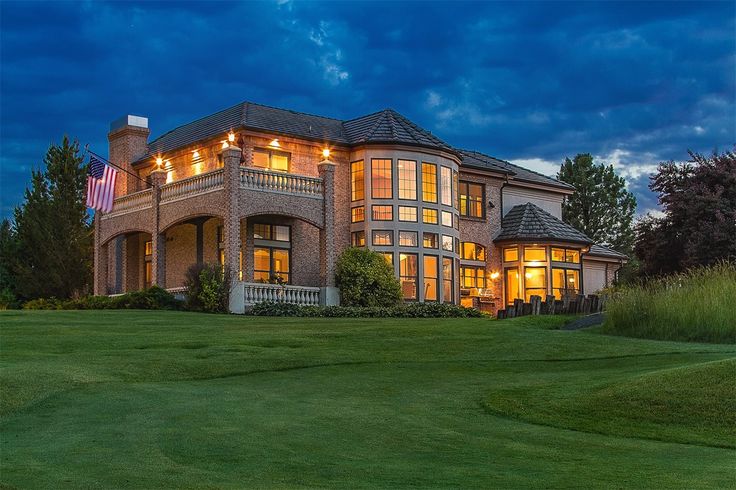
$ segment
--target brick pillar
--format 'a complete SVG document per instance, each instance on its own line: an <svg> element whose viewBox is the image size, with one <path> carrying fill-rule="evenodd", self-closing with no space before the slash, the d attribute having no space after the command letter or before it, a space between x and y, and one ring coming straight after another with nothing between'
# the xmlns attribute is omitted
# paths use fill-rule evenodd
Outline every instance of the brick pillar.
<svg viewBox="0 0 736 490"><path fill-rule="evenodd" d="M254 278L254 247L255 249L253 234L253 220L247 218L243 223L243 229L245 233L244 239L241 240L244 246L243 251L243 282L253 282Z"/></svg>
<svg viewBox="0 0 736 490"><path fill-rule="evenodd" d="M150 176L152 185L152 208L154 214L152 236L152 249L151 260L152 264L151 281L151 285L157 285L163 288L166 288L165 261L165 235L160 228L160 202L161 188L166 182L166 171L158 169L151 172Z"/></svg>
<svg viewBox="0 0 736 490"><path fill-rule="evenodd" d="M238 202L240 175L240 160L242 152L238 147L230 146L223 150L224 174L224 192L225 196L224 209L224 242L225 264L231 275L231 280L236 281L239 267L240 237L240 224Z"/></svg>
<svg viewBox="0 0 736 490"><path fill-rule="evenodd" d="M323 181L323 198L324 225L320 232L320 276L322 289L321 300L322 304L335 304L339 301L337 292L335 288L335 270L337 258L337 248L335 244L335 163L323 159L318 165L319 174Z"/></svg>
<svg viewBox="0 0 736 490"><path fill-rule="evenodd" d="M107 295L108 260L107 245L102 245L100 240L101 236L101 225L100 212L96 211L94 218L94 282L93 286L95 295Z"/></svg>

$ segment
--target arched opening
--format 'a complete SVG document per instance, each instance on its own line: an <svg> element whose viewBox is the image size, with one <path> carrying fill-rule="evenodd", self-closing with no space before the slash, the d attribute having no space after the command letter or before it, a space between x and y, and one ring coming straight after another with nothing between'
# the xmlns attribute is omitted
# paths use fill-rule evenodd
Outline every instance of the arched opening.
<svg viewBox="0 0 736 490"><path fill-rule="evenodd" d="M112 237L102 246L103 252L107 257L103 288L104 294L120 294L150 287L153 273L152 256L152 237L150 233L139 231L130 231Z"/></svg>
<svg viewBox="0 0 736 490"><path fill-rule="evenodd" d="M188 218L185 220L174 223L161 232L161 241L163 248L162 280L159 280L159 285L168 289L176 289L184 287L187 270L194 264L214 264L220 262L223 248L222 219L218 217L209 215L201 215Z"/></svg>

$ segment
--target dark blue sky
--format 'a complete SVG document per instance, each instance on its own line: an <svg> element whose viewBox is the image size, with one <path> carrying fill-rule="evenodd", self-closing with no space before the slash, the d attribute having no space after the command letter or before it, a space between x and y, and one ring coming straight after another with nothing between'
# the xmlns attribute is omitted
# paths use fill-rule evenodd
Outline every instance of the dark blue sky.
<svg viewBox="0 0 736 490"><path fill-rule="evenodd" d="M39 167L47 147L66 133L106 155L109 122L126 113L149 116L153 137L173 127L245 100L338 118L351 118L390 106L457 147L476 149L553 175L563 158L584 151L617 165L639 199L639 213L656 207L656 201L646 189L647 175L660 160L687 158L686 149L707 152L732 148L736 140L736 2L571 3L309 3L291 2L239 3L1 2L0 137L1 215L8 216L20 201L32 168Z"/></svg>

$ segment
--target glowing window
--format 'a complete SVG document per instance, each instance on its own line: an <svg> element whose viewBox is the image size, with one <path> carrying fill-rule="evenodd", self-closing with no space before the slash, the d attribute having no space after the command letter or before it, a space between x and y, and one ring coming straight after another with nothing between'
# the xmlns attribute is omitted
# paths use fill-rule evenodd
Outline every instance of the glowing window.
<svg viewBox="0 0 736 490"><path fill-rule="evenodd" d="M438 224L438 210L434 209L430 209L424 208L422 211L423 218L423 222L429 224Z"/></svg>
<svg viewBox="0 0 736 490"><path fill-rule="evenodd" d="M364 206L357 206L359 207L355 207L351 208L351 222L355 223L358 222L363 222L365 218L365 210Z"/></svg>
<svg viewBox="0 0 736 490"><path fill-rule="evenodd" d="M390 205L372 205L372 221L388 221L393 220L393 207Z"/></svg>
<svg viewBox="0 0 736 490"><path fill-rule="evenodd" d="M417 198L417 177L416 162L408 160L397 160L399 192L399 199L416 200Z"/></svg>
<svg viewBox="0 0 736 490"><path fill-rule="evenodd" d="M393 231L389 230L374 230L372 233L372 244L376 246L389 246L393 245Z"/></svg>
<svg viewBox="0 0 736 490"><path fill-rule="evenodd" d="M430 255L423 255L423 262L424 298L425 301L438 301L438 257Z"/></svg>
<svg viewBox="0 0 736 490"><path fill-rule="evenodd" d="M360 247L365 246L365 231L359 231L355 232L351 232L351 245L354 247Z"/></svg>
<svg viewBox="0 0 736 490"><path fill-rule="evenodd" d="M414 247L418 247L418 233L414 231L399 231L399 245L401 246Z"/></svg>
<svg viewBox="0 0 736 490"><path fill-rule="evenodd" d="M486 251L485 247L479 244L471 242L462 242L461 245L461 251L460 249L461 258L465 260L484 261L486 260Z"/></svg>
<svg viewBox="0 0 736 490"><path fill-rule="evenodd" d="M505 262L509 262L518 261L519 257L518 247L510 247L508 248L504 248L503 253L503 259Z"/></svg>
<svg viewBox="0 0 736 490"><path fill-rule="evenodd" d="M524 261L546 261L546 249L543 247L524 247Z"/></svg>
<svg viewBox="0 0 736 490"><path fill-rule="evenodd" d="M381 199L385 198L389 199L393 197L392 188L392 159L373 159L371 162L371 191L372 198Z"/></svg>
<svg viewBox="0 0 736 490"><path fill-rule="evenodd" d="M447 167L441 167L441 204L451 206L452 204L452 170Z"/></svg>
<svg viewBox="0 0 736 490"><path fill-rule="evenodd" d="M403 296L405 300L417 300L417 281L418 277L417 254L400 253L399 274Z"/></svg>
<svg viewBox="0 0 736 490"><path fill-rule="evenodd" d="M423 248L437 249L439 245L439 238L437 233L425 232L423 234Z"/></svg>
<svg viewBox="0 0 736 490"><path fill-rule="evenodd" d="M360 160L351 163L351 200L355 201L364 199L364 184L365 186L364 177L364 160Z"/></svg>
<svg viewBox="0 0 736 490"><path fill-rule="evenodd" d="M437 167L435 164L427 163L422 163L422 184L423 202L437 203Z"/></svg>
<svg viewBox="0 0 736 490"><path fill-rule="evenodd" d="M417 222L417 208L410 206L398 206L399 217L399 221L412 222Z"/></svg>

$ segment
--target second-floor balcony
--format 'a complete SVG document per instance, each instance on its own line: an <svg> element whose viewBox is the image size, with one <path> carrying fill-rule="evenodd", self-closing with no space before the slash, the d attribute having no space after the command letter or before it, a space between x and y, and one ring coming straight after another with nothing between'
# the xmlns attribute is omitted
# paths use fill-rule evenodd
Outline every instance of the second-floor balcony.
<svg viewBox="0 0 736 490"><path fill-rule="evenodd" d="M239 167L239 188L243 191L283 194L322 200L324 193L322 178L266 170L258 168L246 167ZM224 169L219 169L166 184L161 187L160 203L164 204L194 197L209 193L224 190ZM150 208L153 204L152 188L115 198L112 211L103 217L107 218L122 215Z"/></svg>

